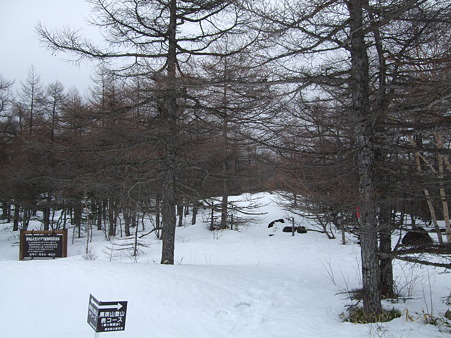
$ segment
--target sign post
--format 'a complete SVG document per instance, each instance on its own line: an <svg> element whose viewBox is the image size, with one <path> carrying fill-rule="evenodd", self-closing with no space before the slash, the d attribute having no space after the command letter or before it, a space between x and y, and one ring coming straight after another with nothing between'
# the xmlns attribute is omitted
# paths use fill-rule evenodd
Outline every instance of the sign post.
<svg viewBox="0 0 451 338"><path fill-rule="evenodd" d="M43 231L27 231L21 230L20 235L20 251L19 258L20 260L43 259L49 259L67 257L67 229L65 230Z"/></svg>
<svg viewBox="0 0 451 338"><path fill-rule="evenodd" d="M110 301L106 302L97 300L94 296L90 295L89 302L87 323L95 330L97 338L99 332L106 332L121 331L125 330L125 326L127 306L127 301Z"/></svg>

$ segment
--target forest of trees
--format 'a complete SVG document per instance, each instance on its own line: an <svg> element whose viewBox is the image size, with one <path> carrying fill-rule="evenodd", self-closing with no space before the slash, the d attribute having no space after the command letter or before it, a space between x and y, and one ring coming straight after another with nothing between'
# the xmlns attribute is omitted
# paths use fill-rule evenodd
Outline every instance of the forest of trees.
<svg viewBox="0 0 451 338"><path fill-rule="evenodd" d="M430 222L437 231L438 244L422 249L423 253L449 256L451 239L448 202L451 191L451 165L449 159L451 144L451 4L441 0L316 0L312 1L180 0L131 0L118 2L91 0L95 23L107 39L96 44L74 30L52 31L39 24L36 35L51 49L79 59L87 58L99 61L90 94L83 98L75 87L68 90L59 82L44 85L33 67L14 93L11 79L0 78L0 198L4 218L13 223L14 230L27 229L31 215L42 212L43 230L65 228L72 222L81 234L87 219L110 238L118 235L118 215L124 218L124 235L128 236L144 214L154 215L157 233L161 230L163 264L174 264L174 239L178 216L188 205L194 212L200 202L215 197L220 220L211 229L228 228L229 195L268 190L284 193L290 200L291 211L313 215L321 224L358 235L362 251L363 305L365 313L382 313L381 297L393 294L392 260L398 258L426 264L432 263L414 250L393 251L392 232L408 225L415 228L417 221ZM445 234L436 221L444 220ZM449 269L449 264L435 264Z"/></svg>

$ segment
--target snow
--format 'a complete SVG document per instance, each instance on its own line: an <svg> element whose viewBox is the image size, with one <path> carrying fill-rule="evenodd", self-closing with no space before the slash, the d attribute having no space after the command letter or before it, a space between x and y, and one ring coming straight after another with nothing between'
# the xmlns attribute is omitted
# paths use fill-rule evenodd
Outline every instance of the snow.
<svg viewBox="0 0 451 338"><path fill-rule="evenodd" d="M360 287L360 247L349 237L349 245L341 245L339 239L330 240L323 234L316 232L301 234L282 233L283 224L278 223L271 229L267 224L275 219L295 217L296 224L308 225L308 221L283 210L277 203L279 196L262 192L258 197L263 215L254 216L249 224L240 226L238 231L208 231L200 215L198 225L189 225L190 217L186 219L186 226L177 229L176 242L176 264L172 266L160 265L161 244L152 233L140 240L147 245L136 259L126 250L111 250L112 243L105 240L102 232L95 231L88 256L84 255L86 242L84 238L69 240L68 257L64 259L19 261L18 234L11 231L11 224L0 225L0 336L6 338L74 338L95 337L95 331L87 324L88 302L90 293L100 301L128 301L127 317L125 331L100 333L99 337L218 338L226 337L255 338L403 337L416 338L449 337L449 328L426 324L422 321L425 313L440 318L448 308L444 300L450 293L450 276L442 270L395 261L396 284L407 300L391 303L385 300L384 305L387 309L396 308L402 312L403 316L390 322L363 325L344 322L340 316L352 302L344 292Z"/></svg>

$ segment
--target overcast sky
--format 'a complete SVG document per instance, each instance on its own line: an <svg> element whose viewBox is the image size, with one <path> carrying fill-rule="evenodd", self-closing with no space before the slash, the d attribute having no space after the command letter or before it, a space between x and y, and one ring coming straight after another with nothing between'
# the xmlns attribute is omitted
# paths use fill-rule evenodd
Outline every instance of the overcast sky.
<svg viewBox="0 0 451 338"><path fill-rule="evenodd" d="M58 80L68 89L73 86L77 87L82 95L87 90L91 83L90 76L94 67L93 63L85 62L78 66L66 61L70 56L61 53L53 55L41 45L34 28L39 21L48 28L52 29L67 26L75 28L81 28L87 25L85 18L89 17L89 5L83 0L0 0L0 75L7 80L14 80L16 89L20 87L20 83L25 81L29 69L33 65L45 85Z"/></svg>

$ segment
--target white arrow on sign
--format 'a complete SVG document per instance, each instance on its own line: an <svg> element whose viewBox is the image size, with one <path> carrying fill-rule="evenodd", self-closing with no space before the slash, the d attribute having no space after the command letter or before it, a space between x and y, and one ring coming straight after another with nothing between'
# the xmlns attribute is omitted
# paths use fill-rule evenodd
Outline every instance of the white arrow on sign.
<svg viewBox="0 0 451 338"><path fill-rule="evenodd" d="M124 306L118 302L117 304L113 304L107 305L104 304L102 305L96 302L97 301L93 298L91 298L91 303L99 309L114 309L119 310Z"/></svg>

